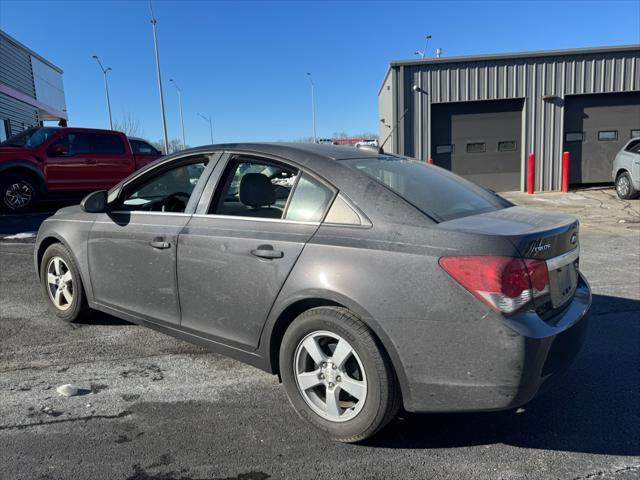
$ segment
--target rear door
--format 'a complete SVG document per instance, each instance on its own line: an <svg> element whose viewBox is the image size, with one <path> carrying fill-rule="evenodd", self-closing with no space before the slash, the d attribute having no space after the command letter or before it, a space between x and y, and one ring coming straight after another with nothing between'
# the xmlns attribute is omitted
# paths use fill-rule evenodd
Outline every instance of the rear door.
<svg viewBox="0 0 640 480"><path fill-rule="evenodd" d="M132 173L135 169L133 156L125 144L122 136L114 133L91 133L91 154L89 158L89 163L92 167L94 175L95 183L90 187L93 189L107 189L112 187Z"/></svg>
<svg viewBox="0 0 640 480"><path fill-rule="evenodd" d="M285 162L239 154L230 154L216 167L206 188L196 214L190 219L178 241L177 270L183 328L202 334L229 345L250 349L257 347L261 330L272 305L283 284L307 242L316 231L335 192L321 180Z"/></svg>

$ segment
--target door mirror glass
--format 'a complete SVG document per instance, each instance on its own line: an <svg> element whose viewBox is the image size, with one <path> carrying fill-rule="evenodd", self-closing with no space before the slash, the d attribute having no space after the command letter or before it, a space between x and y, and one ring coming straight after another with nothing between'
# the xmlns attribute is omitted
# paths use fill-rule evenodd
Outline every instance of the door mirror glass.
<svg viewBox="0 0 640 480"><path fill-rule="evenodd" d="M49 152L51 156L64 156L68 154L68 146L63 143L56 143L50 147Z"/></svg>
<svg viewBox="0 0 640 480"><path fill-rule="evenodd" d="M92 193L86 196L82 201L80 205L83 210L88 213L106 213L108 204L107 201L107 197L108 193L107 190L101 190Z"/></svg>

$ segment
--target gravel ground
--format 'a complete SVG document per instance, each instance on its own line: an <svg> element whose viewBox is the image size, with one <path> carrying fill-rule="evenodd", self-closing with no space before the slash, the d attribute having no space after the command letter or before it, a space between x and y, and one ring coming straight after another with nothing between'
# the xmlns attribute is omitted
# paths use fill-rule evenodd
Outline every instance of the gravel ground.
<svg viewBox="0 0 640 480"><path fill-rule="evenodd" d="M105 315L97 315L88 323L76 325L63 324L48 313L34 277L30 239L0 241L0 478L9 480L116 479L138 480L291 479L339 478L343 479L472 478L640 479L640 201L622 202L613 198L611 190L591 190L568 194L506 194L514 203L573 213L581 219L582 267L594 289L594 308L590 333L584 351L561 383L526 407L525 411L476 414L400 415L389 427L363 445L343 445L328 441L294 415L276 378L253 368L152 331ZM82 395L66 398L56 393L56 387L69 383L80 386ZM11 223L11 233L19 233L20 219L0 216L0 227Z"/></svg>

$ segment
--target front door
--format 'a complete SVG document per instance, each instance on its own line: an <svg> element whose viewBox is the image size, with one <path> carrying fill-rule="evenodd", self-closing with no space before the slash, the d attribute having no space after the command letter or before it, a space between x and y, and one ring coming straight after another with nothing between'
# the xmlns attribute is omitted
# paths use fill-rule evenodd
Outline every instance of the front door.
<svg viewBox="0 0 640 480"><path fill-rule="evenodd" d="M158 166L125 188L109 213L99 215L92 228L88 244L89 269L95 300L101 304L150 320L177 325L181 321L176 282L176 251L179 234L190 218L192 195L208 161L208 157L201 156Z"/></svg>
<svg viewBox="0 0 640 480"><path fill-rule="evenodd" d="M201 204L197 214L192 217L179 238L178 251L178 281L182 314L182 327L214 338L226 344L246 349L257 347L263 325L274 301L305 245L317 229L334 192L320 181L292 166L253 157L238 155L219 168L221 175L213 173L211 182L217 185L210 204Z"/></svg>
<svg viewBox="0 0 640 480"><path fill-rule="evenodd" d="M56 139L49 148L51 152L53 145L65 145L67 153L63 155L53 156L49 155L46 167L46 173L49 191L87 191L92 189L97 181L95 169L91 159L91 139L89 133L79 132L67 132Z"/></svg>

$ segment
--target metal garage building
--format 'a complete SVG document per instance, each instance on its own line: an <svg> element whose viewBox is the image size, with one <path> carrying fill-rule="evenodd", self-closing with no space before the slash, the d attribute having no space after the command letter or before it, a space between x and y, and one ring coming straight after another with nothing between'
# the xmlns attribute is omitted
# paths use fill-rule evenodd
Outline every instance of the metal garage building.
<svg viewBox="0 0 640 480"><path fill-rule="evenodd" d="M44 121L55 121L66 125L67 117L65 98L62 79L63 71L4 32L0 30L0 141L27 128L40 124Z"/></svg>
<svg viewBox="0 0 640 480"><path fill-rule="evenodd" d="M570 151L570 184L585 184L610 182L611 165L615 154L632 136L640 136L640 45L458 57L430 58L391 62L379 92L380 142L389 137L384 150L434 162L494 190L525 190L526 161L529 151L535 154L535 190L560 190L562 151Z"/></svg>

